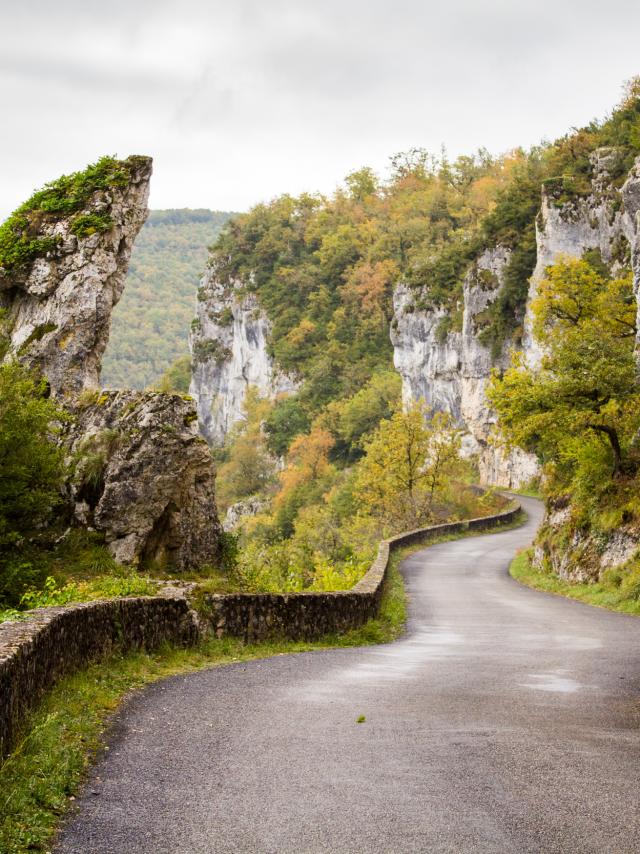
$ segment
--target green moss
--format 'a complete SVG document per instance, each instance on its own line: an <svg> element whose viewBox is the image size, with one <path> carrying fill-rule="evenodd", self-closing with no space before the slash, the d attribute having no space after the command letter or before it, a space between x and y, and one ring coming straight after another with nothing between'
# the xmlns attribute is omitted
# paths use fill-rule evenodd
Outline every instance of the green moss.
<svg viewBox="0 0 640 854"><path fill-rule="evenodd" d="M90 214L80 214L73 219L70 228L71 232L80 238L110 230L114 224L112 219L107 213L94 213Z"/></svg>
<svg viewBox="0 0 640 854"><path fill-rule="evenodd" d="M449 334L455 332L460 332L462 329L463 314L461 310L453 309L441 317L435 329L435 335L437 342L441 345L445 343Z"/></svg>
<svg viewBox="0 0 640 854"><path fill-rule="evenodd" d="M555 207L561 208L569 203L577 201L580 197L584 197L590 194L591 190L591 185L590 181L586 175L564 175L557 177L547 178L542 183L547 196Z"/></svg>
<svg viewBox="0 0 640 854"><path fill-rule="evenodd" d="M137 158L130 158L126 161L120 161L112 157L104 157L83 171L64 176L46 185L15 211L0 227L0 267L10 271L26 266L36 258L54 251L61 241L60 237L42 236L42 227L81 210L96 192L126 186L130 178L132 168L137 166ZM84 217L78 217L75 224L81 236L109 227L106 214L91 214Z"/></svg>
<svg viewBox="0 0 640 854"><path fill-rule="evenodd" d="M212 358L219 365L230 357L231 351L218 340L209 338L199 340L194 343L193 350L193 356L194 362L204 362Z"/></svg>
<svg viewBox="0 0 640 854"><path fill-rule="evenodd" d="M233 312L230 306L226 306L220 313L218 317L218 323L222 326L230 326L233 322Z"/></svg>

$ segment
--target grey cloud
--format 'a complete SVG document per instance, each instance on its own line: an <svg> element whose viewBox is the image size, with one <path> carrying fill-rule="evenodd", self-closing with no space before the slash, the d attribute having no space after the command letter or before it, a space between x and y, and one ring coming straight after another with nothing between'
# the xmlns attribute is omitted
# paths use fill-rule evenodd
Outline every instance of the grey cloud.
<svg viewBox="0 0 640 854"><path fill-rule="evenodd" d="M520 0L331 0L109 0L25 0L11 4L3 1L3 25L0 35L0 89L3 105L3 156L0 160L0 211L5 214L42 182L97 158L101 153L150 153L156 158L151 200L154 206L205 206L238 209L282 191L319 190L328 192L352 169L367 164L383 171L391 153L418 144L437 151L443 142L453 155L485 145L495 152L553 137L604 112L617 100L623 79L640 72L637 56L640 4L619 0L539 0L534 4Z"/></svg>

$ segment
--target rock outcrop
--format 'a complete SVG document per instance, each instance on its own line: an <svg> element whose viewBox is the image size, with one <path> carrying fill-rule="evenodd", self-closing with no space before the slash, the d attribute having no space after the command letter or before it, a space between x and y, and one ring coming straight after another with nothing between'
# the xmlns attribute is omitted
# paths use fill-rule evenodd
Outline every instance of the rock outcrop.
<svg viewBox="0 0 640 854"><path fill-rule="evenodd" d="M442 321L449 309L421 310L415 307L416 294L404 284L397 285L394 296L395 317L392 326L395 364L403 379L403 394L405 401L423 398L434 408L450 412L467 431L464 448L471 453L477 453L482 481L508 487L518 487L530 480L538 471L535 459L517 450L507 453L493 437L495 417L486 400L485 391L492 368L504 369L508 364L512 346L523 350L530 364L537 364L541 354L532 333L529 307L547 267L561 255L580 257L588 250L599 250L603 259L614 271L632 262L635 273L636 294L640 287L640 158L622 185L611 177L618 173L619 153L615 148L597 149L592 156L593 172L592 194L565 200L566 189L561 180L547 182L543 188L541 208L537 223L537 263L531 278L521 341L512 339L506 341L496 358L480 339L484 309L497 298L504 283L504 272L509 256L508 250L499 246L482 253L465 277L462 304L457 307L461 320L459 329L452 329Z"/></svg>
<svg viewBox="0 0 640 854"><path fill-rule="evenodd" d="M182 571L218 562L221 531L215 504L215 469L209 448L197 431L197 416L192 400L173 395L146 392L98 390L101 360L108 341L112 310L122 293L133 242L146 217L152 160L136 156L120 162L107 158L85 172L55 182L31 200L11 218L9 244L13 252L0 270L0 306L5 310L4 325L8 340L5 359L15 358L47 377L52 393L72 416L61 434L74 472L68 485L69 511L75 523L102 532L114 557L120 562L136 565L156 563Z"/></svg>
<svg viewBox="0 0 640 854"><path fill-rule="evenodd" d="M75 420L70 431L68 446L76 468L71 490L76 520L103 533L114 558L122 563L149 563L184 570L216 562L219 557L220 526L215 511L215 473L213 460L206 442L198 435L195 410L192 402L177 395L130 391L105 391L85 394L74 409Z"/></svg>
<svg viewBox="0 0 640 854"><path fill-rule="evenodd" d="M229 532L233 531L243 519L255 516L267 508L268 501L257 496L251 496L247 498L242 499L229 506L225 515L223 526L224 531Z"/></svg>
<svg viewBox="0 0 640 854"><path fill-rule="evenodd" d="M639 159L621 189L617 187L613 179L620 156L616 148L600 148L591 155L593 169L592 194L563 202L564 190L559 180L549 181L543 186L541 208L537 223L537 258L529 289L528 307L537 293L538 287L545 275L546 268L560 256L582 257L586 251L599 250L602 260L615 272L631 264L632 256L636 255L636 293L640 279L640 271L637 246L640 233L637 218L640 201ZM538 362L541 354L531 331L531 315L527 309L523 347L530 365Z"/></svg>
<svg viewBox="0 0 640 854"><path fill-rule="evenodd" d="M109 337L112 310L121 297L133 243L146 218L152 163L151 157L134 156L118 163L118 179L91 192L79 209L75 207L72 212L51 214L37 207L26 214L26 231L30 240L51 248L13 270L0 270L0 307L6 310L5 325L10 344L5 358L18 357L23 363L41 370L47 378L55 396L73 399L85 388L94 388L98 386L102 358ZM93 216L99 227L91 225Z"/></svg>
<svg viewBox="0 0 640 854"><path fill-rule="evenodd" d="M596 533L580 528L572 518L572 506L567 499L549 504L537 537L533 557L534 564L538 569L552 572L565 580L575 583L596 583L602 581L603 574L608 570L621 568L640 551L640 533L634 525L624 524L614 530Z"/></svg>
<svg viewBox="0 0 640 854"><path fill-rule="evenodd" d="M243 416L243 404L248 386L255 386L262 397L274 399L280 394L292 392L296 387L295 381L277 369L268 351L270 324L254 293L248 293L239 280L230 287L218 281L215 266L210 266L203 278L198 293L197 314L192 326L190 341L193 364L193 373L190 392L196 398L200 430L212 445L222 445L227 432Z"/></svg>

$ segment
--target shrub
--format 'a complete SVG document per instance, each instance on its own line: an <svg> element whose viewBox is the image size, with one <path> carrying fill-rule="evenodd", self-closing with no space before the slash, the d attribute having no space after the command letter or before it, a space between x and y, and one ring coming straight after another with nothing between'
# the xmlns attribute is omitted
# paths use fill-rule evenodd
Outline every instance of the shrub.
<svg viewBox="0 0 640 854"><path fill-rule="evenodd" d="M54 441L52 424L66 416L49 398L46 381L35 378L19 365L11 363L0 366L0 458L2 462L2 476L0 480L0 602L16 601L26 583L32 581L37 572L28 560L21 559L19 555L21 547L51 520L55 508L60 503L64 469L62 452Z"/></svg>

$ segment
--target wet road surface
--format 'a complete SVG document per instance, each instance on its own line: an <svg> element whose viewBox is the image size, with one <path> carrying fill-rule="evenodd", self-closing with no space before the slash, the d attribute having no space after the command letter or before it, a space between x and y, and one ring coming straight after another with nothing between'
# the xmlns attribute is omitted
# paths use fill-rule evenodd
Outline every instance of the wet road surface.
<svg viewBox="0 0 640 854"><path fill-rule="evenodd" d="M60 854L141 854L196 854L200 852L395 852L638 852L640 848L639 802L640 798L640 620L526 589L508 577L507 567L516 550L531 541L541 515L540 503L523 499L530 520L520 529L444 543L416 553L402 564L410 601L408 633L392 645L308 653L240 664L165 680L136 695L118 714L109 753L98 763L56 851Z"/></svg>

